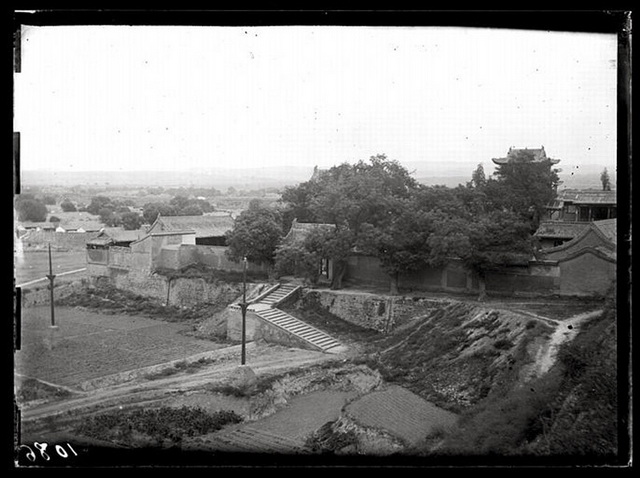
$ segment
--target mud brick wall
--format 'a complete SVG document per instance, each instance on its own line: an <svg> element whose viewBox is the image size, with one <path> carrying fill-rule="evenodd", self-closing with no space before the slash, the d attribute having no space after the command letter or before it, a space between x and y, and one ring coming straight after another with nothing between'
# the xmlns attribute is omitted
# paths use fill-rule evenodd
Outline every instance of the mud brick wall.
<svg viewBox="0 0 640 478"><path fill-rule="evenodd" d="M604 259L589 252L561 262L559 267L561 271L560 280L560 290L562 294L581 296L604 295L615 284L617 276L616 269L617 264L613 261Z"/></svg>

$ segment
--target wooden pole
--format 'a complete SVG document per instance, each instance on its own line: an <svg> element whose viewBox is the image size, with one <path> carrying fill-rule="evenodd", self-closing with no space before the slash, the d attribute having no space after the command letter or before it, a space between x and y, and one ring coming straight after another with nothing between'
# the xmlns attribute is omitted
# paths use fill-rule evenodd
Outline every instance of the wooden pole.
<svg viewBox="0 0 640 478"><path fill-rule="evenodd" d="M247 259L248 258L244 257L243 262L243 301L241 305L242 318L241 359L241 365L245 365L246 361L246 313L247 309L246 294L246 281Z"/></svg>
<svg viewBox="0 0 640 478"><path fill-rule="evenodd" d="M48 246L49 262L49 273L47 277L50 281L50 297L51 319L51 327L55 326L54 300L54 280L55 276L53 273L52 266L51 249L50 242Z"/></svg>

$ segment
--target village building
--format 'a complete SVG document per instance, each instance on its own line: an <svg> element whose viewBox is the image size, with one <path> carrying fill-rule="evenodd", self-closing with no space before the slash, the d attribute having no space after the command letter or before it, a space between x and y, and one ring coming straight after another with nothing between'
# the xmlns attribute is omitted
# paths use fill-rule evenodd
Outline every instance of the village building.
<svg viewBox="0 0 640 478"><path fill-rule="evenodd" d="M234 220L229 213L213 213L213 214L190 216L163 216L159 215L147 231L151 235L159 233L167 233L180 234L185 244L220 246L226 246L226 233L232 229L234 224Z"/></svg>
<svg viewBox="0 0 640 478"><path fill-rule="evenodd" d="M147 234L147 230L143 229L133 230L126 230L121 227L104 227L95 238L87 242L87 246L105 246L110 245L122 247L129 247L131 243L143 237Z"/></svg>
<svg viewBox="0 0 640 478"><path fill-rule="evenodd" d="M611 219L615 219L617 215L616 191L584 190L567 189L559 192L555 200L546 207L546 214L534 236L538 239L542 249L558 246L577 237L588 227L591 222Z"/></svg>
<svg viewBox="0 0 640 478"><path fill-rule="evenodd" d="M104 228L103 224L97 221L72 221L68 222L64 222L56 223L55 231L61 233L95 233L99 232Z"/></svg>
<svg viewBox="0 0 640 478"><path fill-rule="evenodd" d="M191 265L201 265L217 270L242 271L243 265L227 258L226 254L227 248L225 234L233 228L233 218L227 213L221 214L190 216L159 216L146 231L105 231L93 240L87 242L87 262L90 275L95 277L102 276L111 277L115 274L124 274L145 275L164 270L179 270ZM262 267L255 264L249 264L249 271L262 271Z"/></svg>
<svg viewBox="0 0 640 478"><path fill-rule="evenodd" d="M586 223L583 229L572 239L558 246L549 248L542 251L542 259L548 264L558 269L559 282L558 286L560 293L570 295L601 294L605 292L615 283L616 277L617 253L617 218Z"/></svg>

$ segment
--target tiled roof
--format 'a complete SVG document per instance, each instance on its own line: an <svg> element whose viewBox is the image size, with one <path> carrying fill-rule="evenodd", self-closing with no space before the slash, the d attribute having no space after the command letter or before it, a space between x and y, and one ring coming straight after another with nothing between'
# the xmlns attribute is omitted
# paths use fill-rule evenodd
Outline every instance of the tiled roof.
<svg viewBox="0 0 640 478"><path fill-rule="evenodd" d="M299 223L294 218L291 228L289 232L285 238L286 241L301 241L305 239L312 231L319 230L331 230L335 229L335 225L331 224L319 223Z"/></svg>
<svg viewBox="0 0 640 478"><path fill-rule="evenodd" d="M207 237L217 237L224 236L226 232L233 228L234 222L233 218L229 215L198 215L194 216L158 216L157 222L161 231L170 232L174 231L181 232L191 230L196 233L196 238Z"/></svg>
<svg viewBox="0 0 640 478"><path fill-rule="evenodd" d="M104 236L100 236L95 238L88 241L87 240L87 245L93 245L106 246L112 243L113 242L112 238Z"/></svg>
<svg viewBox="0 0 640 478"><path fill-rule="evenodd" d="M584 222L571 222L549 221L541 223L533 236L544 238L550 238L567 239L577 237L582 231L588 227L590 223Z"/></svg>
<svg viewBox="0 0 640 478"><path fill-rule="evenodd" d="M55 229L56 225L56 223L46 222L29 222L25 221L20 224L23 228L28 229L38 228L45 229Z"/></svg>
<svg viewBox="0 0 640 478"><path fill-rule="evenodd" d="M112 239L117 242L132 242L141 238L146 235L146 231L141 229L137 230L125 230L119 227L109 227L104 229L100 237L106 236Z"/></svg>
<svg viewBox="0 0 640 478"><path fill-rule="evenodd" d="M518 159L518 155L524 152L533 153L533 162L542 162L547 160L554 164L558 163L560 160L547 157L544 147L536 149L520 148L521 149L510 148L508 152L506 157L502 158L493 158L492 161L496 164L507 164Z"/></svg>
<svg viewBox="0 0 640 478"><path fill-rule="evenodd" d="M617 219L613 219L594 221L592 224L610 241L614 244L617 244Z"/></svg>
<svg viewBox="0 0 640 478"><path fill-rule="evenodd" d="M557 201L567 202L575 204L616 204L617 202L616 190L609 191L595 190L583 190L567 189L559 192L557 196Z"/></svg>
<svg viewBox="0 0 640 478"><path fill-rule="evenodd" d="M72 230L77 230L81 228L87 232L98 231L104 227L104 225L97 221L63 221L58 225L67 231Z"/></svg>

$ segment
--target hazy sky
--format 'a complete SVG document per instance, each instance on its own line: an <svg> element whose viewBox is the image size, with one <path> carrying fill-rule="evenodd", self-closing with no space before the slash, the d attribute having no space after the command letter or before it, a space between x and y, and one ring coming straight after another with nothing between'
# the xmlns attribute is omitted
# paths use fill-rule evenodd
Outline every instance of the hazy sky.
<svg viewBox="0 0 640 478"><path fill-rule="evenodd" d="M230 168L263 165L329 166L382 154L402 162L430 161L436 174L456 161L490 164L491 157L504 156L509 147L545 147L547 154L569 163L616 164L616 71L617 41L615 35L504 30L419 27L225 27L86 26L23 27L22 48L22 72L15 75L14 130L22 132L21 157L22 169L105 170L185 169L193 167Z"/></svg>

